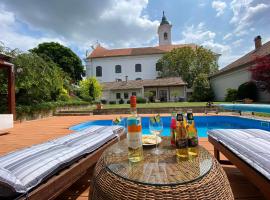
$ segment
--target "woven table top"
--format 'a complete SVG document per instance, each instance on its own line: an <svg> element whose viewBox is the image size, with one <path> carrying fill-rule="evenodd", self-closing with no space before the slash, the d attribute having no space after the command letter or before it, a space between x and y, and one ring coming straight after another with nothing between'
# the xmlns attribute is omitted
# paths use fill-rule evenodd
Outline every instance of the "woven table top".
<svg viewBox="0 0 270 200"><path fill-rule="evenodd" d="M179 159L176 155L176 150L172 146L171 148L169 138L163 136L163 140L159 146L163 151L162 155L156 156L151 153L152 148L144 148L144 157L143 161L136 163L129 162L128 157L127 139L123 140L117 144L113 145L104 152L104 164L107 170L120 177L137 183L151 185L160 185L160 186L184 184L190 182L195 181L201 178L207 174L210 170L212 166L213 162L212 156L210 154L207 150L200 146L198 146L198 156L194 158L190 158L184 161ZM114 148L120 147L123 151L122 153L115 153Z"/></svg>

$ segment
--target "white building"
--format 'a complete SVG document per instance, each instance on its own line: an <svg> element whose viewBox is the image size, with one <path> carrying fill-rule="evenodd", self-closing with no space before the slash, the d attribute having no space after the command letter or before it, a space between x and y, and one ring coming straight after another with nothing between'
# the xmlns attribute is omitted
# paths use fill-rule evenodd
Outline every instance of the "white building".
<svg viewBox="0 0 270 200"><path fill-rule="evenodd" d="M216 100L220 101L224 101L226 93L228 88L237 89L242 84L246 82L251 81L251 73L249 69L254 63L254 59L258 56L263 56L270 55L270 41L262 45L261 38L260 36L257 36L254 41L255 43L255 49L248 53L242 57L223 68L213 75L210 78L211 85L214 91ZM266 92L259 92L259 101L261 101L270 102L270 94Z"/></svg>
<svg viewBox="0 0 270 200"><path fill-rule="evenodd" d="M187 46L194 48L197 46L193 44L172 45L171 38L171 30L172 26L167 20L163 12L163 16L159 28L158 26L159 46L151 47L134 48L116 49L107 49L99 45L98 45L86 59L86 72L87 76L94 76L101 82L110 82L118 80L124 81L126 76L128 77L128 80L151 79L156 79L158 76L158 72L156 68L156 64L159 59L166 53L176 48Z"/></svg>

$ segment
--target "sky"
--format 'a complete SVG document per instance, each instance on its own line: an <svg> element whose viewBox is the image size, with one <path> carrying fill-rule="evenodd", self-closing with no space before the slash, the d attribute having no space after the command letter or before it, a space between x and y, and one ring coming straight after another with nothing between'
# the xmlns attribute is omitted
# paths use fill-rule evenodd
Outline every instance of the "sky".
<svg viewBox="0 0 270 200"><path fill-rule="evenodd" d="M122 48L133 47L154 46L158 45L157 34L157 28L160 22L163 10L165 11L165 15L172 25L172 41L174 44L189 43L195 43L203 46L221 54L219 61L220 68L224 67L245 54L254 49L254 39L257 35L261 35L263 44L270 40L270 0L78 0L0 0L0 41L10 48L18 48L23 51L36 47L39 43L52 41L60 43L71 48L81 59L85 58L86 52L91 52L91 46L95 46L98 43L107 48Z"/></svg>

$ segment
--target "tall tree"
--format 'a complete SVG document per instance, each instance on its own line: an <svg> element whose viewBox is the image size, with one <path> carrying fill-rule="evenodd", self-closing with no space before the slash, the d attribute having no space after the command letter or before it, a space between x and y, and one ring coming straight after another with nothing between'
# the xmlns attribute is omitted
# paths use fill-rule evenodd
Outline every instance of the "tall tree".
<svg viewBox="0 0 270 200"><path fill-rule="evenodd" d="M26 104L39 103L37 102L56 100L59 93L63 87L64 81L63 82L64 73L55 63L51 61L47 61L40 57L36 54L30 53L24 53L19 55L14 59L14 63L16 67L16 99L19 104Z"/></svg>
<svg viewBox="0 0 270 200"><path fill-rule="evenodd" d="M188 83L188 87L192 87L194 79L198 76L199 73L203 73L209 75L217 71L218 67L216 60L216 55L210 50L206 49L202 47L197 47L194 49L190 47L183 47L174 49L170 52L166 53L157 63L157 67L160 73L158 74L162 77L167 77L180 76Z"/></svg>
<svg viewBox="0 0 270 200"><path fill-rule="evenodd" d="M84 70L81 59L69 48L66 47L58 43L53 42L49 42L49 43L45 42L40 44L35 48L30 50L30 51L35 53L42 57L48 57L68 74L74 82L77 82L83 78L81 77L85 75Z"/></svg>
<svg viewBox="0 0 270 200"><path fill-rule="evenodd" d="M265 56L263 57L259 57L255 58L255 64L254 66L250 68L250 70L252 74L252 79L256 81L257 85L261 90L265 91L265 90L269 92L270 94L270 56Z"/></svg>

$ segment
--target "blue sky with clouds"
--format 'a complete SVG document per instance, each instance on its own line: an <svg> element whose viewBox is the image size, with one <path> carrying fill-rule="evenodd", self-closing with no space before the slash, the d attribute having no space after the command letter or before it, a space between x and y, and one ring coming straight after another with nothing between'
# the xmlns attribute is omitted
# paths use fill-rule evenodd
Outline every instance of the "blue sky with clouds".
<svg viewBox="0 0 270 200"><path fill-rule="evenodd" d="M104 46L108 48L118 48L148 46L153 46L157 45L157 27L161 18L163 9L169 21L173 24L172 33L173 43L194 43L199 44L211 49L216 52L221 54L219 65L223 67L254 48L253 40L256 35L262 35L263 43L270 40L270 0L264 0L158 0L102 0L98 1L94 0L81 1L73 0L49 0L45 1L39 0L1 0L0 5L0 40L7 46L14 48L19 48L25 51L36 46L41 42L54 41L59 42L70 47L82 58L85 56L85 52L94 44L98 41Z"/></svg>

